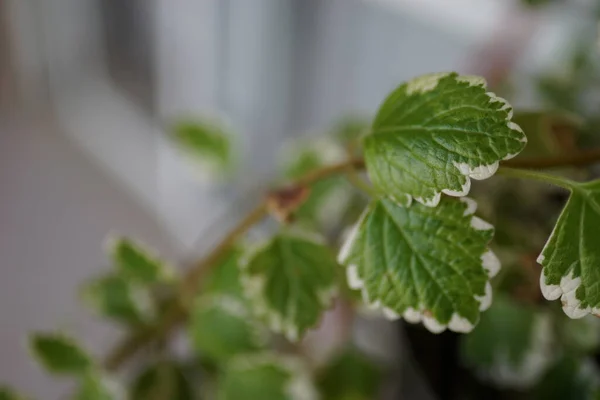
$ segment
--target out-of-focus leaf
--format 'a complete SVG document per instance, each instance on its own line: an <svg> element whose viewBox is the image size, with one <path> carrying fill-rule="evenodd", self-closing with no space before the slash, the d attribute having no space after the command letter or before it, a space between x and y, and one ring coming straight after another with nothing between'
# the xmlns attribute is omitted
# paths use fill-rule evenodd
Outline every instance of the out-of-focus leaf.
<svg viewBox="0 0 600 400"><path fill-rule="evenodd" d="M382 382L382 373L381 369L365 356L355 349L348 349L337 356L325 367L318 379L317 384L322 395L323 400L369 400L376 398Z"/></svg>
<svg viewBox="0 0 600 400"><path fill-rule="evenodd" d="M354 116L350 116L342 119L335 124L332 130L333 135L341 142L344 144L348 144L356 142L362 136L367 133L370 127L370 120L368 119Z"/></svg>
<svg viewBox="0 0 600 400"><path fill-rule="evenodd" d="M21 395L12 389L8 387L4 386L0 386L0 400L27 400L28 398L24 396Z"/></svg>
<svg viewBox="0 0 600 400"><path fill-rule="evenodd" d="M333 297L337 291L336 274L337 264L333 255L320 236L298 231L284 230L261 247L248 254L242 266L242 283L246 295L250 300L255 314L264 320L272 330L283 334L290 340L296 341L309 329L317 324L326 308L331 305Z"/></svg>
<svg viewBox="0 0 600 400"><path fill-rule="evenodd" d="M462 342L462 352L466 363L472 367L483 377L502 387L512 387L521 388L533 386L552 362L555 350L552 346L552 332L550 320L550 316L533 307L522 304L518 304L509 298L502 296L497 296L491 308L483 314L478 326L470 334L463 337Z"/></svg>
<svg viewBox="0 0 600 400"><path fill-rule="evenodd" d="M78 375L86 372L92 365L92 360L88 354L71 338L59 333L36 333L29 336L29 347L35 359L49 372L55 374L63 374Z"/></svg>
<svg viewBox="0 0 600 400"><path fill-rule="evenodd" d="M594 390L597 386L598 378L598 372L593 365L593 361L579 358L567 357L563 357L550 368L535 388L534 394L535 399L544 400L594 400Z"/></svg>
<svg viewBox="0 0 600 400"><path fill-rule="evenodd" d="M241 299L223 296L213 296L208 295L196 300L191 315L191 320L188 327L188 332L194 347L203 357L207 357L219 364L238 354L248 353L256 351L263 347L266 339L265 334L253 320L252 316Z"/></svg>
<svg viewBox="0 0 600 400"><path fill-rule="evenodd" d="M82 379L73 400L125 400L125 391L117 382L98 371L89 371Z"/></svg>
<svg viewBox="0 0 600 400"><path fill-rule="evenodd" d="M589 315L583 318L574 320L566 318L560 321L559 326L562 342L565 347L576 354L588 354L599 348L600 342L600 321L597 317Z"/></svg>
<svg viewBox="0 0 600 400"><path fill-rule="evenodd" d="M129 400L196 400L194 390L180 366L174 362L164 361L149 367L138 376L132 386Z"/></svg>
<svg viewBox="0 0 600 400"><path fill-rule="evenodd" d="M243 298L243 292L240 281L240 271L239 264L242 251L236 248L229 251L222 259L219 264L211 269L203 282L203 286L202 293L218 294L222 294L235 297L241 299Z"/></svg>
<svg viewBox="0 0 600 400"><path fill-rule="evenodd" d="M173 135L173 139L178 146L192 161L201 166L204 171L211 175L218 175L229 171L233 166L232 137L230 133L226 132L224 128L210 121L182 121L174 126Z"/></svg>
<svg viewBox="0 0 600 400"><path fill-rule="evenodd" d="M261 354L249 356L240 356L229 363L223 375L219 381L219 400L253 400L257 399L280 400L318 400L318 394L303 364L297 358Z"/></svg>
<svg viewBox="0 0 600 400"><path fill-rule="evenodd" d="M172 275L172 273L162 260L152 255L149 250L145 249L140 245L127 238L110 238L108 242L108 246L112 261L121 275L133 281L145 284L150 284L160 282L169 279Z"/></svg>
<svg viewBox="0 0 600 400"><path fill-rule="evenodd" d="M95 279L85 285L82 290L82 296L85 302L89 304L97 314L123 323L136 325L149 322L154 316L154 312L151 298L147 290L131 282L122 276L113 274Z"/></svg>
<svg viewBox="0 0 600 400"><path fill-rule="evenodd" d="M352 193L349 185L344 178L337 176L321 180L313 185L308 198L299 208L295 214L299 220L315 224L326 229L340 219L349 203ZM289 180L294 180L316 169L342 161L345 157L345 152L341 145L329 139L320 138L307 141L297 141L287 149L284 155L284 177Z"/></svg>

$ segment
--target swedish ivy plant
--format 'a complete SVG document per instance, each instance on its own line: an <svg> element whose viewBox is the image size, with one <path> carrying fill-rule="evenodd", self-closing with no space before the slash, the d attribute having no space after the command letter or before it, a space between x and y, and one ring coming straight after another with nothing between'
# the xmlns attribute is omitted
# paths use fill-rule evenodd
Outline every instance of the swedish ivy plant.
<svg viewBox="0 0 600 400"><path fill-rule="evenodd" d="M220 243L192 268L179 276L169 264L132 238L111 238L107 249L111 268L83 286L82 297L94 313L128 330L126 337L102 360L88 351L66 332L32 333L28 348L41 367L52 374L69 377L77 382L76 399L319 399L375 399L381 392L387 366L370 357L351 340L343 340L332 356L319 363L311 362L298 343L320 324L326 313L343 303L358 315L365 306L391 320L401 319L437 335L447 330L461 333L462 362L482 380L544 396L545 384L558 374L567 382L558 389L591 397L598 381L581 366L598 344L600 326L586 315L600 315L600 181L573 180L573 169L600 160L599 151L581 151L563 156L550 133L549 114L538 112L515 114L509 102L487 90L484 78L439 72L414 78L391 91L371 120L353 119L344 120L324 135L286 150L281 180ZM232 134L213 124L186 121L176 126L173 140L188 156L214 168L229 168ZM541 211L537 202L544 191L529 193L520 205L514 193L550 188L534 181L554 185L569 196L558 218ZM279 228L255 243L247 233L268 217L277 220ZM180 327L191 353L187 357L175 356L168 345ZM118 379L117 370L136 355L132 379ZM560 300L564 313L557 312L554 303L540 301L539 293L549 300ZM0 399L25 398L6 388ZM494 189L483 181L502 174ZM562 166L556 175L538 171ZM517 240L517 230L528 234ZM525 147L531 135L533 148Z"/></svg>

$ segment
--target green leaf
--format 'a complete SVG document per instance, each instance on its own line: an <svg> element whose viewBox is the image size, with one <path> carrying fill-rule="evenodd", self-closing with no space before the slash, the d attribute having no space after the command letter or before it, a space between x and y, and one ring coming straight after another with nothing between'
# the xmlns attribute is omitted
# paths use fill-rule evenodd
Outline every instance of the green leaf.
<svg viewBox="0 0 600 400"><path fill-rule="evenodd" d="M544 267L540 276L540 284L542 293L546 299L551 300L561 299L565 314L571 318L580 318L588 314L600 315L600 291L597 286L600 281L600 248L598 241L600 234L600 180L581 184L572 182L572 192L568 201L563 210L549 239L537 260Z"/></svg>
<svg viewBox="0 0 600 400"><path fill-rule="evenodd" d="M551 320L548 315L531 306L519 304L507 297L499 295L489 310L482 315L480 323L470 334L463 337L462 346L462 352L466 363L477 369L481 376L502 386L519 387L529 387L539 379L551 362L556 351L553 345Z"/></svg>
<svg viewBox="0 0 600 400"><path fill-rule="evenodd" d="M228 366L219 383L219 400L252 400L257 399L280 400L310 400L318 398L316 390L305 368L298 359L288 357L260 354L262 355L242 356L234 359Z"/></svg>
<svg viewBox="0 0 600 400"><path fill-rule="evenodd" d="M416 203L409 207L404 207L391 200L381 199L372 201L340 250L338 260L347 267L348 284L351 288L362 289L363 300L374 308L381 308L386 316L392 319L402 317L412 324L421 321L430 332L439 333L447 328L459 332L470 332L479 319L480 311L487 309L491 303L492 292L489 280L500 268L499 261L487 246L493 235L493 226L473 215L477 204L469 198L456 199L444 197L435 209Z"/></svg>
<svg viewBox="0 0 600 400"><path fill-rule="evenodd" d="M138 376L132 386L130 400L161 400L165 399L174 400L192 400L196 399L193 387L188 380L181 366L172 362L164 361L156 365L152 365Z"/></svg>
<svg viewBox="0 0 600 400"><path fill-rule="evenodd" d="M596 350L600 345L600 319L590 315L576 320L565 318L558 323L558 327L561 335L561 341L566 348L567 349L576 354L587 354Z"/></svg>
<svg viewBox="0 0 600 400"><path fill-rule="evenodd" d="M323 396L323 400L368 400L375 399L381 387L382 379L382 370L370 360L366 356L355 349L348 349L337 356L330 362L320 376L317 384Z"/></svg>
<svg viewBox="0 0 600 400"><path fill-rule="evenodd" d="M235 248L226 253L217 266L213 267L209 272L203 282L203 287L200 293L222 294L239 298L243 298L243 292L240 280L240 271L239 264L242 253L240 249Z"/></svg>
<svg viewBox="0 0 600 400"><path fill-rule="evenodd" d="M98 371L87 372L81 381L73 400L110 400L123 399L125 398L123 389L117 382Z"/></svg>
<svg viewBox="0 0 600 400"><path fill-rule="evenodd" d="M74 340L59 333L37 333L29 336L29 348L36 360L49 372L55 374L81 374L87 371L92 365L92 361L89 355L76 344Z"/></svg>
<svg viewBox="0 0 600 400"><path fill-rule="evenodd" d="M10 388L5 386L0 386L0 400L26 400L27 398L19 394Z"/></svg>
<svg viewBox="0 0 600 400"><path fill-rule="evenodd" d="M173 139L180 149L194 162L209 170L209 173L220 173L225 171L232 167L233 161L233 157L231 145L231 135L220 126L210 121L184 121L175 125L173 133Z"/></svg>
<svg viewBox="0 0 600 400"><path fill-rule="evenodd" d="M255 314L264 319L273 331L283 333L289 340L296 340L304 334L306 330L316 325L324 311L330 304L337 290L335 278L337 265L333 256L320 237L297 231L288 230L281 233L265 244L247 255L242 267L242 283L246 295L251 301Z"/></svg>
<svg viewBox="0 0 600 400"><path fill-rule="evenodd" d="M351 143L357 141L362 136L368 132L370 128L370 124L368 119L363 118L356 116L349 116L342 119L336 123L332 130L334 136L343 143Z"/></svg>
<svg viewBox="0 0 600 400"><path fill-rule="evenodd" d="M479 77L461 76L455 73L438 73L419 77L399 86L383 103L372 125L370 134L364 138L365 160L368 173L375 187L404 205L409 205L413 199L428 206L437 206L442 192L454 196L465 196L470 191L471 179L486 179L495 173L501 160L509 159L517 155L525 146L526 138L519 126L511 121L512 109L506 101L485 90L485 79Z"/></svg>
<svg viewBox="0 0 600 400"><path fill-rule="evenodd" d="M193 346L201 355L209 358L218 363L224 362L237 354L257 351L264 346L266 339L266 332L261 331L252 318L251 314L240 299L223 296L208 296L196 299L191 314L191 320L188 326L188 330Z"/></svg>
<svg viewBox="0 0 600 400"><path fill-rule="evenodd" d="M168 279L172 276L172 272L164 264L162 260L152 255L140 245L127 238L110 238L107 246L111 255L113 262L120 274L136 282L147 284L156 283Z"/></svg>
<svg viewBox="0 0 600 400"><path fill-rule="evenodd" d="M570 357L563 357L554 365L548 370L535 389L535 398L542 400L590 400L595 399L594 394L594 390L597 385L598 379L597 372L594 374L595 367L592 360L582 359Z"/></svg>
<svg viewBox="0 0 600 400"><path fill-rule="evenodd" d="M140 287L120 276L114 275L108 275L91 281L85 285L82 290L82 296L85 302L91 306L99 315L125 323L137 325L149 322L154 316L154 312L151 298L148 292L145 288Z"/></svg>

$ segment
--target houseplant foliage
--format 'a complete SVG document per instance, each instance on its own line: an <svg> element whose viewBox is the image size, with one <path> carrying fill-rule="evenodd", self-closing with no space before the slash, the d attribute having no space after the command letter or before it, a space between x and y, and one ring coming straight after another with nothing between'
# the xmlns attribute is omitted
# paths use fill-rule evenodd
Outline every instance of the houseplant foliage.
<svg viewBox="0 0 600 400"><path fill-rule="evenodd" d="M306 359L297 343L316 326L337 299L359 310L364 304L389 319L402 319L437 334L447 330L462 333L462 358L480 379L496 385L532 391L534 397L573 392L589 398L596 389L596 375L581 367L598 345L599 325L588 316L600 311L600 181L581 182L569 179L570 171L552 176L535 169L587 165L600 159L598 152L584 152L564 158L555 151L544 113L515 114L508 102L488 91L483 78L452 73L436 73L415 78L393 89L371 121L345 120L326 135L328 146L301 146L287 156L283 179L208 255L180 277L169 264L133 239L112 237L107 250L112 269L83 286L83 297L95 313L131 332L105 359L93 355L66 332L32 333L29 342L31 353L49 373L69 377L77 382L76 399L317 399L373 399L379 396L387 367L365 355L349 339L328 360L317 365ZM207 157L227 170L229 134L214 125L187 123L178 126L173 139L193 156ZM522 208L541 228L522 239L515 236L523 220L503 198L521 190L540 189L526 199L542 196L547 186L521 182L528 179L554 185L571 193L566 205L552 214L524 202ZM266 218L277 219L279 226L264 243L252 243L246 232ZM182 327L192 352L188 358L175 357L169 350L169 338ZM117 378L117 369L139 352L137 374L132 381ZM483 184L478 191L473 181L485 180L504 174L493 197ZM0 399L25 398L6 388ZM343 201L332 201L330 193L342 187ZM551 302L541 301L540 291L547 300L561 299L563 313ZM520 156L531 134L535 148L527 148L528 156ZM555 391L544 390L546 380L557 386ZM331 211L326 218L319 211L326 205ZM338 154L337 162L321 152ZM525 133L516 120L531 128Z"/></svg>

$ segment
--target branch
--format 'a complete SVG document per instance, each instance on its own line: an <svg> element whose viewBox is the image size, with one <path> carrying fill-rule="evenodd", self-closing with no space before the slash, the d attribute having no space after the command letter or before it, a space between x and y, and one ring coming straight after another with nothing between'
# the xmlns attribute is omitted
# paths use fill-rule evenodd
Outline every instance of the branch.
<svg viewBox="0 0 600 400"><path fill-rule="evenodd" d="M577 167L588 166L600 162L600 148L595 148L597 149L585 150L572 154L550 157L508 160L501 163L504 166L514 168L537 169L545 169L570 166Z"/></svg>
<svg viewBox="0 0 600 400"><path fill-rule="evenodd" d="M268 197L257 206L230 232L223 239L210 253L185 274L178 292L178 299L156 326L143 329L134 333L127 337L111 351L104 363L105 367L109 370L115 370L147 344L156 339L164 339L176 328L187 319L189 307L204 273L216 265L235 242L257 223L269 215ZM600 162L600 148L565 156L516 160L502 162L503 166L515 168L538 169L571 166L584 166ZM335 175L347 173L352 170L365 169L365 161L361 158L352 158L343 162L312 171L291 184L288 188L307 188L319 181ZM299 207L303 202L294 203L293 209Z"/></svg>
<svg viewBox="0 0 600 400"><path fill-rule="evenodd" d="M234 244L251 228L269 214L267 199L265 199L234 227L212 251L185 274L177 293L178 298L168 310L156 326L142 329L128 336L111 351L104 361L105 368L110 371L118 368L127 360L133 356L142 348L152 341L168 337L170 333L187 319L189 308L197 291L200 282L204 274L217 265L219 261ZM349 168L363 168L365 162L361 159L352 159L310 172L291 184L290 187L308 187L319 181L338 174L347 173ZM296 208L302 204L298 203Z"/></svg>

